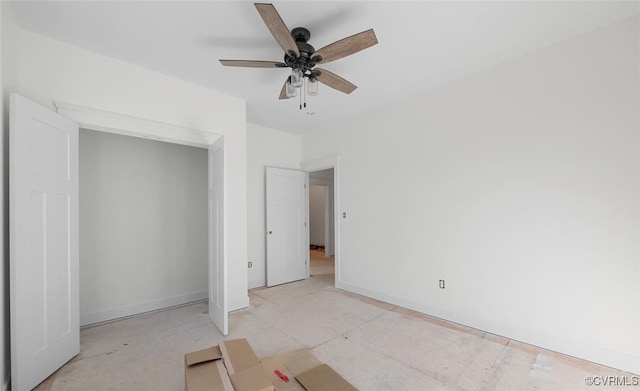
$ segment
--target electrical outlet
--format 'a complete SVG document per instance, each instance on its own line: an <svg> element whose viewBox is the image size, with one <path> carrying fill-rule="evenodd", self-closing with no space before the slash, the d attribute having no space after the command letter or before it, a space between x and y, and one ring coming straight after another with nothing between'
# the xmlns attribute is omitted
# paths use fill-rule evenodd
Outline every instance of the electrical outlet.
<svg viewBox="0 0 640 391"><path fill-rule="evenodd" d="M342 218L345 219L347 218L347 213L346 212L342 212Z"/></svg>
<svg viewBox="0 0 640 391"><path fill-rule="evenodd" d="M248 268L252 268L252 263L250 260L248 263Z"/></svg>
<svg viewBox="0 0 640 391"><path fill-rule="evenodd" d="M443 279L439 280L439 288L444 289L445 287L445 280L441 280Z"/></svg>

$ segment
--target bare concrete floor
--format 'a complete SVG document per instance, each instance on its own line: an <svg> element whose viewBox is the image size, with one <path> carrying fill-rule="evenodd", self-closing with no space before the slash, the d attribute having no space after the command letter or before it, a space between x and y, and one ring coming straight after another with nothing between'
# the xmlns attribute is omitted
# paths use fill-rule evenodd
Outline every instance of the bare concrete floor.
<svg viewBox="0 0 640 391"><path fill-rule="evenodd" d="M589 387L585 385L585 376L625 376L630 380L632 375L504 338L454 324L333 288L334 275L327 272L329 265L325 259L312 274L310 279L266 289L250 291L251 308L230 314L230 338L247 338L260 358L305 346L310 347L317 357L331 366L360 390L535 390L638 389L634 387ZM184 390L183 354L217 344L223 337L207 317L207 303L198 303L88 328L81 330L81 353L39 386L37 391L58 390Z"/></svg>

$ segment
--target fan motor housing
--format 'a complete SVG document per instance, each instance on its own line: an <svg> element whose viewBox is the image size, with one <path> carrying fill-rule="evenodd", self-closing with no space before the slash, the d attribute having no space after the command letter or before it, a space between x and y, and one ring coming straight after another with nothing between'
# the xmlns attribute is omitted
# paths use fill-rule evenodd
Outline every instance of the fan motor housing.
<svg viewBox="0 0 640 391"><path fill-rule="evenodd" d="M303 71L307 71L315 66L315 62L311 61L311 57L315 52L315 48L311 45L307 43L311 35L309 30L303 27L296 27L291 31L291 35L295 42L301 56L298 59L285 53L284 61L289 67L302 69Z"/></svg>

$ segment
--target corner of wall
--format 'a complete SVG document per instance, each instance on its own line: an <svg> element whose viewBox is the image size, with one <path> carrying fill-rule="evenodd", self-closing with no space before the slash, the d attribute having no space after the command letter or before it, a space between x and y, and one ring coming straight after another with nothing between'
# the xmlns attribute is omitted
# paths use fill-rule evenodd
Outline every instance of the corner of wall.
<svg viewBox="0 0 640 391"><path fill-rule="evenodd" d="M228 311L230 312L239 310L247 308L250 306L250 301L248 295L241 298L234 300L230 300L228 303Z"/></svg>
<svg viewBox="0 0 640 391"><path fill-rule="evenodd" d="M248 282L248 289L253 289L260 288L265 286L265 283L263 279L250 279Z"/></svg>

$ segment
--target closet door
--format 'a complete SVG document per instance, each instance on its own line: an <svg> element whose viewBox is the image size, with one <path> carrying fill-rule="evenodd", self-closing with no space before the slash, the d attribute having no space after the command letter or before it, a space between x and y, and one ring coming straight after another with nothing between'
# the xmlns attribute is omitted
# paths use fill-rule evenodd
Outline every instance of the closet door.
<svg viewBox="0 0 640 391"><path fill-rule="evenodd" d="M31 390L79 352L78 209L78 128L77 124L17 94L11 94L10 99L10 299L11 325L11 390Z"/></svg>
<svg viewBox="0 0 640 391"><path fill-rule="evenodd" d="M225 207L224 198L224 137L209 146L208 171L209 181L208 199L209 243L209 316L224 336L228 334L228 308L226 298L226 288L227 264L225 247L224 222Z"/></svg>

